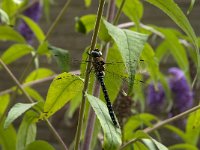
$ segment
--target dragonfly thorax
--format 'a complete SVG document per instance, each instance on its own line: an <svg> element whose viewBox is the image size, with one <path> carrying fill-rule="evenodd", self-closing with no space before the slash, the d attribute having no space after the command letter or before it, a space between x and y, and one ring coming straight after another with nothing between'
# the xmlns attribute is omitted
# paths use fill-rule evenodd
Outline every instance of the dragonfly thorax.
<svg viewBox="0 0 200 150"><path fill-rule="evenodd" d="M93 50L92 50L90 54L91 54L92 57L96 58L97 57L101 57L102 55L101 51L99 49L95 49Z"/></svg>

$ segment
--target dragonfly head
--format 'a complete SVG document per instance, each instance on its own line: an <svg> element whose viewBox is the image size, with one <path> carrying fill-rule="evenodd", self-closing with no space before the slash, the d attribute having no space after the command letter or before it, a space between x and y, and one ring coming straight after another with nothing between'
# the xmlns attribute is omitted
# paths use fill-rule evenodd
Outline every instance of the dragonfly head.
<svg viewBox="0 0 200 150"><path fill-rule="evenodd" d="M92 50L90 54L91 54L92 57L101 57L102 55L101 51L99 49L95 49L93 50Z"/></svg>

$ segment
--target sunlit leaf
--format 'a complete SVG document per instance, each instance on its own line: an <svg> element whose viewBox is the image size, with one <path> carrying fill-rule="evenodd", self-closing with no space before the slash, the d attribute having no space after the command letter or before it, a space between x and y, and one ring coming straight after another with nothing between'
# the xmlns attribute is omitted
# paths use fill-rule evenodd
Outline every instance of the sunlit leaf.
<svg viewBox="0 0 200 150"><path fill-rule="evenodd" d="M8 26L0 26L0 40L5 41L13 41L22 43L26 43L26 42L23 36L22 36L16 31L12 28Z"/></svg>
<svg viewBox="0 0 200 150"><path fill-rule="evenodd" d="M41 79L54 75L54 72L52 70L45 68L39 68L33 71L26 77L25 82L25 83L30 82L32 81Z"/></svg>
<svg viewBox="0 0 200 150"><path fill-rule="evenodd" d="M16 146L16 132L13 126L12 125L10 126L6 129L3 127L3 120L0 125L0 145L2 150L15 150Z"/></svg>
<svg viewBox="0 0 200 150"><path fill-rule="evenodd" d="M42 30L37 23L36 23L31 19L28 17L24 16L20 16L20 18L21 18L26 22L29 27L33 32L36 37L41 44L44 40L45 38L45 36Z"/></svg>
<svg viewBox="0 0 200 150"><path fill-rule="evenodd" d="M23 44L14 44L9 48L1 55L1 59L3 60L5 64L9 64L26 55L30 53L34 50L33 47L29 46L31 45Z"/></svg>
<svg viewBox="0 0 200 150"><path fill-rule="evenodd" d="M35 119L37 115L36 112L32 111L28 111L30 112L27 112L23 119L23 120L20 125L17 135L17 139L16 150L20 150L24 149L26 145L30 144L31 142L35 141L36 135L36 125L34 121L34 119Z"/></svg>
<svg viewBox="0 0 200 150"><path fill-rule="evenodd" d="M104 20L103 21L108 31L108 33L112 38L115 42L120 52L124 62L125 62L129 76L129 90L131 91L133 87L135 73L136 73L137 64L139 60L140 56L141 53L144 47L144 43L145 44L148 37L147 35L139 33L124 29L124 30L121 29L116 27L109 23ZM135 63L131 63L134 62L135 60Z"/></svg>
<svg viewBox="0 0 200 150"><path fill-rule="evenodd" d="M0 25L5 25L3 24L9 25L10 23L10 22L9 18L7 14L4 10L0 9Z"/></svg>
<svg viewBox="0 0 200 150"><path fill-rule="evenodd" d="M10 95L9 94L5 94L1 96L0 97L0 118L1 116L5 111L9 104L10 100Z"/></svg>
<svg viewBox="0 0 200 150"><path fill-rule="evenodd" d="M198 150L199 148L193 145L188 144L184 143L182 144L176 144L168 147L169 150Z"/></svg>
<svg viewBox="0 0 200 150"><path fill-rule="evenodd" d="M75 27L77 32L80 32L86 34L93 30L94 28L96 17L96 15L89 14L91 15L87 15L80 17L82 18L76 18L76 22Z"/></svg>
<svg viewBox="0 0 200 150"><path fill-rule="evenodd" d="M47 41L44 41L40 43L37 49L37 53L40 55L47 54L49 54L48 43Z"/></svg>
<svg viewBox="0 0 200 150"><path fill-rule="evenodd" d="M4 125L4 128L6 128L16 119L20 116L26 111L32 107L36 104L38 103L23 104L25 103L18 103L14 105L10 110L7 117L6 118Z"/></svg>
<svg viewBox="0 0 200 150"><path fill-rule="evenodd" d="M197 39L194 31L191 25L188 20L184 14L178 6L173 0L164 0L166 1L160 0L145 0L148 2L157 7L167 14L183 31L187 34L192 41L196 50L196 57L198 58L199 56L199 52ZM195 59L198 61L196 63L198 67L199 65L199 60L200 59ZM199 71L199 66L198 69Z"/></svg>
<svg viewBox="0 0 200 150"><path fill-rule="evenodd" d="M84 0L85 2L85 6L88 7L91 5L91 0Z"/></svg>
<svg viewBox="0 0 200 150"><path fill-rule="evenodd" d="M137 131L135 134L134 130L135 132L136 130L137 129L142 126L146 126L151 127L152 125L152 121L156 121L157 120L156 116L155 116L151 114L143 113L145 114L140 114L130 117L126 123L124 127L124 138L125 140L129 140L133 138L137 138L139 136Z"/></svg>
<svg viewBox="0 0 200 150"><path fill-rule="evenodd" d="M194 145L196 145L197 144L199 140L200 126L200 110L196 110L198 111L191 113L187 121L185 136L187 137L187 143Z"/></svg>
<svg viewBox="0 0 200 150"><path fill-rule="evenodd" d="M103 148L106 150L115 150L120 146L122 141L121 140L121 130L113 125L113 123L109 115L108 109L107 108L105 104L99 99L91 95L87 94L86 95L100 122L104 132L104 141Z"/></svg>
<svg viewBox="0 0 200 150"><path fill-rule="evenodd" d="M41 118L46 117L48 118L61 108L74 97L79 93L81 92L83 85L83 81L80 77L73 75L74 74L64 72L56 77L52 82L48 91L47 97L44 106L44 112L41 116Z"/></svg>
<svg viewBox="0 0 200 150"><path fill-rule="evenodd" d="M139 22L143 14L143 7L142 3L138 0L126 0L124 5L123 7L123 11L125 15L138 25L139 25ZM117 0L116 3L119 8L122 2L122 0Z"/></svg>
<svg viewBox="0 0 200 150"><path fill-rule="evenodd" d="M194 6L196 0L191 0L190 6L187 12L188 15L192 10Z"/></svg>
<svg viewBox="0 0 200 150"><path fill-rule="evenodd" d="M30 95L34 100L39 101L44 101L44 98L40 95L38 91L34 90L33 88L27 87L23 89L29 94L27 95Z"/></svg>
<svg viewBox="0 0 200 150"><path fill-rule="evenodd" d="M48 143L48 142L40 140L36 140L38 141L35 141L29 144L24 150L55 150L53 146Z"/></svg>

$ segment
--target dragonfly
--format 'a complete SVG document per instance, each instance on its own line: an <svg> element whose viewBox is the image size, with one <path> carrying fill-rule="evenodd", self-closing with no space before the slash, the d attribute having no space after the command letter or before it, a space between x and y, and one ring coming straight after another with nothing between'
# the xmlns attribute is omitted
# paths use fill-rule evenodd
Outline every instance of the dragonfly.
<svg viewBox="0 0 200 150"><path fill-rule="evenodd" d="M106 103L110 117L114 125L115 126L119 128L119 126L114 113L110 99L105 85L104 80L105 72L104 74L105 68L105 62L102 56L102 54L100 50L99 49L95 49L91 51L89 55L91 56L93 61L92 60L92 64L94 68L96 77L100 84L104 95L104 97L106 101Z"/></svg>

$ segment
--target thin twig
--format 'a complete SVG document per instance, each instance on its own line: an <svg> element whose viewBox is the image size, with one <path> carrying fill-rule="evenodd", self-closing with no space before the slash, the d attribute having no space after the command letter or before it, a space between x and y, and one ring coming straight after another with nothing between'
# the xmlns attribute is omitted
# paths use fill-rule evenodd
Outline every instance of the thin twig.
<svg viewBox="0 0 200 150"><path fill-rule="evenodd" d="M28 94L23 88L17 79L14 75L2 60L0 57L0 63L2 66L13 80L19 89L22 91L29 101L29 102L33 103L34 102L30 96Z"/></svg>
<svg viewBox="0 0 200 150"><path fill-rule="evenodd" d="M68 0L65 4L61 11L59 13L55 20L50 27L46 34L45 40L43 41L46 41L52 32L55 28L59 21L62 17L68 8L70 3L71 3L71 0Z"/></svg>
<svg viewBox="0 0 200 150"><path fill-rule="evenodd" d="M89 62L86 67L86 74L85 78L84 87L82 93L82 99L80 108L79 113L78 123L76 135L75 140L75 148L73 149L77 150L79 149L79 145L81 134L83 121L85 109L86 97L85 92L86 94L88 86L89 80L89 74L91 66L91 59L92 59L90 55L89 58ZM93 34L91 41L91 46L90 51L94 49L95 49L97 38L98 33L100 25L100 23L102 15L105 2L105 0L100 0L98 9L97 14L97 18L95 24L95 26Z"/></svg>
<svg viewBox="0 0 200 150"><path fill-rule="evenodd" d="M117 24L122 12L122 10L124 6L126 0L123 0L120 5L120 8L118 10L113 23L115 26Z"/></svg>
<svg viewBox="0 0 200 150"><path fill-rule="evenodd" d="M68 149L63 141L55 129L49 121L50 120L45 120L49 128L50 129L54 136L57 140L58 142L59 140L63 150L68 150Z"/></svg>
<svg viewBox="0 0 200 150"><path fill-rule="evenodd" d="M36 85L41 83L49 81L56 77L56 75L55 75L41 79L26 83L21 85L22 89L23 88ZM14 91L15 91L13 87L11 88L10 88L6 90L0 92L0 96L6 94L8 94Z"/></svg>

